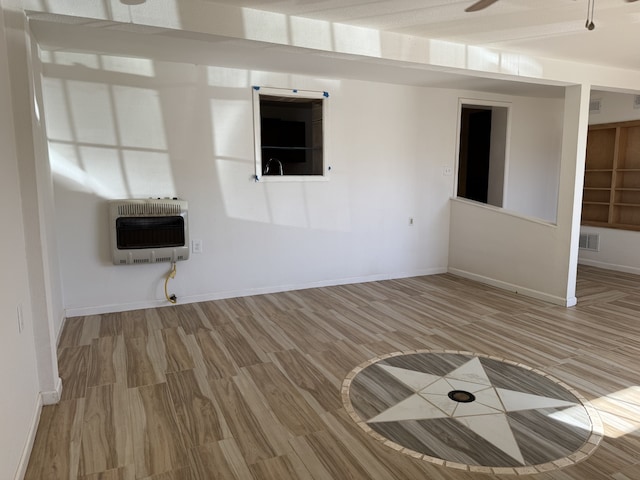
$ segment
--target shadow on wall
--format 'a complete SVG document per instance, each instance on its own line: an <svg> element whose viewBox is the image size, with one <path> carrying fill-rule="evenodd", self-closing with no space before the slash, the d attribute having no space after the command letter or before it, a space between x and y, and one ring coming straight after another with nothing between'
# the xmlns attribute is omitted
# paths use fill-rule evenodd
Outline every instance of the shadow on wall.
<svg viewBox="0 0 640 480"><path fill-rule="evenodd" d="M318 186L302 184L273 186L254 184L253 120L251 85L267 81L287 86L296 81L291 75L218 67L198 66L107 55L43 51L42 56L44 76L43 84L51 166L57 191L80 191L94 195L96 201L119 198L180 197L207 206L208 210L232 218L264 223L310 228L346 229L348 224L346 213L333 217L332 225L314 220L310 203L317 202L317 195L327 196L324 206L333 199L344 199L345 193L337 194L335 181L332 186ZM335 85L336 81L322 81L322 85ZM317 191L332 189L332 195Z"/></svg>

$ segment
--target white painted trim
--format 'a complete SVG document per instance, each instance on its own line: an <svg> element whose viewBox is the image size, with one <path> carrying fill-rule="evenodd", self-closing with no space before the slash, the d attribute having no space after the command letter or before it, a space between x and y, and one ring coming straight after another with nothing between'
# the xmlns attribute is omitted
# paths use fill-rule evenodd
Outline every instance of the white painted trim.
<svg viewBox="0 0 640 480"><path fill-rule="evenodd" d="M307 182L328 181L331 168L328 161L329 157L328 150L330 143L328 136L329 101L327 101L329 97L326 91L321 91L298 89L273 87L252 86L253 115L254 131L255 182ZM262 175L263 168L261 142L261 128L260 95L264 95L305 98L322 100L323 130L323 170L322 174L316 175L286 175L278 176Z"/></svg>
<svg viewBox="0 0 640 480"><path fill-rule="evenodd" d="M614 264L588 259L584 259L578 258L578 264L584 264L582 265L592 266L609 270L617 271L639 275L640 275L640 268L636 267Z"/></svg>
<svg viewBox="0 0 640 480"><path fill-rule="evenodd" d="M22 480L25 476L28 464L35 440L43 405L53 405L60 401L62 390L62 380L58 377L56 381L55 390L46 392L40 392L37 397L34 412L27 437L20 459L14 478L16 480Z"/></svg>
<svg viewBox="0 0 640 480"><path fill-rule="evenodd" d="M55 345L58 346L61 338L63 329L66 322L66 316L63 314L62 318L60 322L60 327L58 331L57 333L56 331L56 338Z"/></svg>
<svg viewBox="0 0 640 480"><path fill-rule="evenodd" d="M462 115L462 108L466 105L472 105L482 107L494 107L505 108L507 111L507 118L505 132L505 143L503 176L502 195L501 204L499 207L487 203L486 205L494 206L496 208L504 208L507 197L510 157L511 129L512 110L513 106L512 102L495 100L487 100L480 98L458 97L458 120L456 138L457 138L456 147L456 156L454 160L455 169L454 182L454 197L459 198L463 198L457 195L460 153L460 139L462 124L461 125Z"/></svg>
<svg viewBox="0 0 640 480"><path fill-rule="evenodd" d="M42 398L42 405L51 405L56 404L60 401L63 387L61 377L57 377L55 384L55 390L42 392L40 394Z"/></svg>
<svg viewBox="0 0 640 480"><path fill-rule="evenodd" d="M548 227L557 228L557 224L542 219L521 214L517 212L500 207L471 200L460 197L451 197L450 201L458 202L476 206L476 207L497 212L501 214L506 215L526 221L543 225Z"/></svg>
<svg viewBox="0 0 640 480"><path fill-rule="evenodd" d="M22 480L25 476L28 464L33 447L42 410L43 402L42 393L37 396L35 408L27 437L14 478L14 480Z"/></svg>
<svg viewBox="0 0 640 480"><path fill-rule="evenodd" d="M416 271L391 274L384 274L347 278L302 284L284 285L251 289L229 291L198 295L178 297L178 304L184 304L267 294L332 286L379 281L447 273L447 267L436 267ZM136 302L132 303L68 308L65 311L67 318L72 317L101 314L160 307L169 305L167 301L162 299L148 301Z"/></svg>
<svg viewBox="0 0 640 480"><path fill-rule="evenodd" d="M454 268L449 268L448 272L459 276L485 284L526 296L558 305L569 307L576 305L577 301L576 297L568 298L564 298L556 296L543 292L527 288L506 282L487 277L466 271Z"/></svg>

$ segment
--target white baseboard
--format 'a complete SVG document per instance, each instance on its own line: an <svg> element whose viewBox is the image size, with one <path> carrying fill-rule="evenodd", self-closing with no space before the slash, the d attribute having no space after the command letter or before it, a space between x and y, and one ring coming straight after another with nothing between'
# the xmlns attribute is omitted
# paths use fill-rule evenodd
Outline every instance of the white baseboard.
<svg viewBox="0 0 640 480"><path fill-rule="evenodd" d="M553 295L547 293L502 281L454 268L448 268L449 273L502 289L554 304L569 307L576 305L577 301L576 297L569 298L565 298Z"/></svg>
<svg viewBox="0 0 640 480"><path fill-rule="evenodd" d="M42 410L43 400L41 393L37 397L35 407L28 434L23 450L14 478L14 480L22 480L25 476L36 435Z"/></svg>
<svg viewBox="0 0 640 480"><path fill-rule="evenodd" d="M43 406L55 404L59 402L61 398L62 388L62 380L58 377L56 381L55 390L48 392L40 392L37 398L34 413L29 430L27 438L20 460L14 479L17 480L21 480L24 478L35 439Z"/></svg>
<svg viewBox="0 0 640 480"><path fill-rule="evenodd" d="M614 264L589 259L579 258L578 261L579 264L601 268L609 270L617 271L639 275L640 275L640 268L636 267Z"/></svg>
<svg viewBox="0 0 640 480"><path fill-rule="evenodd" d="M178 296L178 303L183 304L201 302L275 293L313 288L359 283L406 278L428 275L447 273L447 267L437 267L429 269L391 274L384 274L338 279L300 284L295 284L217 292L187 296ZM65 317L72 317L93 315L167 306L168 302L164 299L118 304L82 307L74 307L65 309Z"/></svg>
<svg viewBox="0 0 640 480"><path fill-rule="evenodd" d="M42 399L42 405L51 405L56 404L60 401L62 392L62 380L58 377L55 385L55 389L52 391L41 392L40 395Z"/></svg>

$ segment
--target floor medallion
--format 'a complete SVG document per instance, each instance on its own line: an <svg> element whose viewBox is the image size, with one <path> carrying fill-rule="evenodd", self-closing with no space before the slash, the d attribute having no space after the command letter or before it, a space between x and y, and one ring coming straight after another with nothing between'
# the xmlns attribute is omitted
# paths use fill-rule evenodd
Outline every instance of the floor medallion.
<svg viewBox="0 0 640 480"><path fill-rule="evenodd" d="M344 404L351 417L366 431L395 450L431 462L454 468L487 473L523 474L545 472L574 464L588 457L597 447L602 437L603 427L596 410L574 389L541 371L504 359L465 352L416 351L395 353L375 358L355 368L344 381L342 392Z"/></svg>

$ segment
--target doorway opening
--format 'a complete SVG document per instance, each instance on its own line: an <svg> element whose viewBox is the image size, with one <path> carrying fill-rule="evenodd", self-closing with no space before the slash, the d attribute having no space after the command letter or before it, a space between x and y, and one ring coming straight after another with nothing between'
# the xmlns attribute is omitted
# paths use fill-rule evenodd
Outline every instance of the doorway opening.
<svg viewBox="0 0 640 480"><path fill-rule="evenodd" d="M508 107L462 103L461 108L459 154L457 176L457 196L471 200L500 207L504 207L508 114Z"/></svg>

